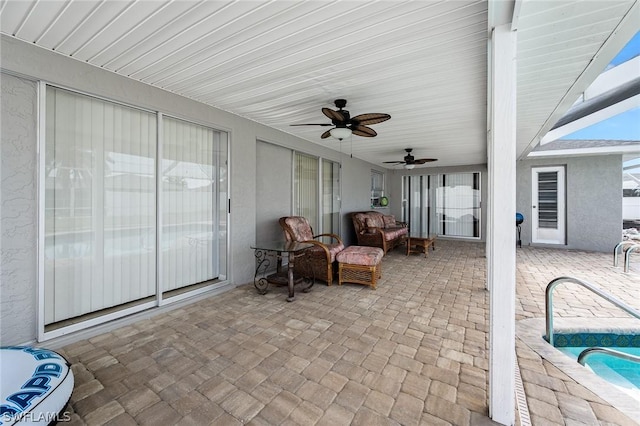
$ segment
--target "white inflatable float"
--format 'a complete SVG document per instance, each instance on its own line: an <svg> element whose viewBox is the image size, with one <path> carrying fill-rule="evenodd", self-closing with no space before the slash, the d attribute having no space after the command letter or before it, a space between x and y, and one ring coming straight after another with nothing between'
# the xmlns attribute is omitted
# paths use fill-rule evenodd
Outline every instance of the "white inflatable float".
<svg viewBox="0 0 640 426"><path fill-rule="evenodd" d="M70 398L74 384L73 374L67 361L59 354L50 350L32 347L15 347L0 347L0 394L2 398L0 402L0 425L10 425L47 424L59 421L69 420L68 415L62 412Z"/></svg>

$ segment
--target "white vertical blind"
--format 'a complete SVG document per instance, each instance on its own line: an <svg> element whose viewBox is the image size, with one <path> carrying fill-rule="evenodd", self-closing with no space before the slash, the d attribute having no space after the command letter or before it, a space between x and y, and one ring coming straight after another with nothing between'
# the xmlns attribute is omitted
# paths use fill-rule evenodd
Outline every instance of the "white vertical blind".
<svg viewBox="0 0 640 426"><path fill-rule="evenodd" d="M478 173L455 173L438 176L437 199L437 205L436 209L440 223L440 234L452 236L473 237L479 237L478 225L479 219L479 203L480 199L479 195L478 178Z"/></svg>
<svg viewBox="0 0 640 426"><path fill-rule="evenodd" d="M431 233L429 215L429 206L431 202L429 198L429 175L407 175L403 177L403 220L409 224L410 231L417 233Z"/></svg>
<svg viewBox="0 0 640 426"><path fill-rule="evenodd" d="M322 185L323 196L322 201L323 218L322 227L322 233L332 233L339 234L340 191L340 184L339 177L340 169L338 163L325 159L322 163L323 170L322 177L323 180Z"/></svg>
<svg viewBox="0 0 640 426"><path fill-rule="evenodd" d="M163 121L163 158L161 163L163 192L162 221L162 291L168 291L217 278L219 273L218 263L219 235L218 206L219 200L216 176L220 174L218 163L221 135L218 131L202 126L164 116Z"/></svg>
<svg viewBox="0 0 640 426"><path fill-rule="evenodd" d="M318 159L314 157L306 155L297 152L295 156L294 193L294 210L295 215L306 217L309 221L314 230L318 229L318 196L319 186Z"/></svg>
<svg viewBox="0 0 640 426"><path fill-rule="evenodd" d="M140 299L155 294L155 172L156 116L148 112L54 88L47 87L45 162L45 210L44 285L45 325Z"/></svg>
<svg viewBox="0 0 640 426"><path fill-rule="evenodd" d="M458 173L438 175L411 175L403 176L403 220L408 221L411 232L435 232L437 227L437 233L443 235L479 238L480 206L480 172ZM435 216L430 210L435 210Z"/></svg>

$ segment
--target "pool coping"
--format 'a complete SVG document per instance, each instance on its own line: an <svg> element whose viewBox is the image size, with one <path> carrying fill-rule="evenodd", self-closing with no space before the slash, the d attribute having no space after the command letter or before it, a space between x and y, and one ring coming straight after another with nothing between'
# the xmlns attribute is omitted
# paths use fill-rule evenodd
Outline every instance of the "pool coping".
<svg viewBox="0 0 640 426"><path fill-rule="evenodd" d="M640 405L637 400L579 364L574 360L549 344L544 340L545 330L545 320L541 318L532 318L516 321L516 336L539 355L550 362L568 376L611 405L632 419L640 419ZM598 324L585 326L585 318L556 318L554 329L556 333L577 332L591 331L600 333L605 332L617 332L640 333L637 318L632 325L628 318L597 318Z"/></svg>

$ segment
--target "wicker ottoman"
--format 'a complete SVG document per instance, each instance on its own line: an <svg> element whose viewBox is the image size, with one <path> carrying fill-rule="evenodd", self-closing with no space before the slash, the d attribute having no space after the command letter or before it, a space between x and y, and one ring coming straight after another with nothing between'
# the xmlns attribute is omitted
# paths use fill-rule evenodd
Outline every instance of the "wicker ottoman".
<svg viewBox="0 0 640 426"><path fill-rule="evenodd" d="M349 246L336 255L336 260L339 264L339 279L338 283L340 286L344 282L356 283L368 285L375 289L377 279L381 278L381 261L384 255L384 251L378 247L358 246Z"/></svg>

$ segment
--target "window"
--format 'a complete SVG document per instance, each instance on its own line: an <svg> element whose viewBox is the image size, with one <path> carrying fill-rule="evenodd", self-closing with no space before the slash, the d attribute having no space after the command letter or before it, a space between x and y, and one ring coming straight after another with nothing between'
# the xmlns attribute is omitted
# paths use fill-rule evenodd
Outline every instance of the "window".
<svg viewBox="0 0 640 426"><path fill-rule="evenodd" d="M381 207L381 200L384 195L384 173L376 170L371 170L371 207Z"/></svg>
<svg viewBox="0 0 640 426"><path fill-rule="evenodd" d="M319 182L318 159L314 157L296 152L295 159L294 184L294 214L298 216L302 216L307 218L315 231L319 228L318 215L318 194Z"/></svg>
<svg viewBox="0 0 640 426"><path fill-rule="evenodd" d="M162 253L163 283L162 288L165 292L218 278L220 273L219 255L220 245L224 245L226 241L218 231L219 215L224 213L226 203L216 196L222 171L220 154L223 134L210 128L171 118L163 117L163 157L161 165L162 173Z"/></svg>
<svg viewBox="0 0 640 426"><path fill-rule="evenodd" d="M480 173L470 173L443 174L438 176L438 185L436 189L436 214L438 222L438 233L441 235L480 238Z"/></svg>
<svg viewBox="0 0 640 426"><path fill-rule="evenodd" d="M322 227L320 231L323 233L332 233L339 234L340 214L339 216L341 199L340 198L340 164L329 160L323 159L322 164Z"/></svg>
<svg viewBox="0 0 640 426"><path fill-rule="evenodd" d="M403 192L402 219L407 222L411 231L434 233L441 235L471 238L480 238L480 173L476 172L433 175L411 176L402 176Z"/></svg>

